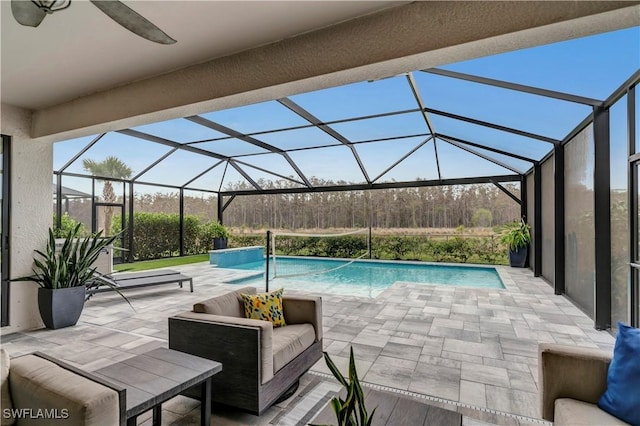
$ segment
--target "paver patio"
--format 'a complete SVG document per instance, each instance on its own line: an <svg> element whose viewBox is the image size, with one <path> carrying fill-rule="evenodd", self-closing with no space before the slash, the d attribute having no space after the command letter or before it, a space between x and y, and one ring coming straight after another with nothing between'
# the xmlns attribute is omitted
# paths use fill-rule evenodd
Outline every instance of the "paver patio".
<svg viewBox="0 0 640 426"><path fill-rule="evenodd" d="M464 423L472 424L471 418L502 424L538 423L537 363L539 342L551 342L613 350L614 339L608 332L594 330L592 320L564 297L554 295L551 287L527 269L498 267L506 290L435 286L399 282L374 299L323 293L324 347L339 367L346 368L350 345L354 348L360 377L365 382L418 397L456 409L469 416ZM13 356L38 350L54 355L87 370L93 370L154 348L167 345L167 317L192 308L193 303L223 293L236 286L221 283L224 279L246 275L241 271L213 269L208 263L171 267L194 278L194 292L168 286L127 292L135 311L115 294L100 294L87 302L78 326L59 330L39 330L2 336L3 345ZM316 377L328 377L328 370L321 359L312 369Z"/></svg>

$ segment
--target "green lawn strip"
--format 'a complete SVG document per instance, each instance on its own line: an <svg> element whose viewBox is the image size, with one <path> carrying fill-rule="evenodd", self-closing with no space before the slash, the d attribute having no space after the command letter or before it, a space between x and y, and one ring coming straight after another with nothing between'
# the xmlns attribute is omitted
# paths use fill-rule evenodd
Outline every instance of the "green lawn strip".
<svg viewBox="0 0 640 426"><path fill-rule="evenodd" d="M114 265L114 270L118 272L133 272L168 267L194 263L209 261L209 254L202 254L198 255L171 258L136 262Z"/></svg>

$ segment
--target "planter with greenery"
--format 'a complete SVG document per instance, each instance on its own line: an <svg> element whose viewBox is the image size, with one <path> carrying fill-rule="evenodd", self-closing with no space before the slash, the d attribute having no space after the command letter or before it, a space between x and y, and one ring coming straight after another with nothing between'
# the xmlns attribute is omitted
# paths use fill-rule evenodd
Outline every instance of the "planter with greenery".
<svg viewBox="0 0 640 426"><path fill-rule="evenodd" d="M85 301L86 287L105 284L113 288L129 303L125 296L117 290L112 282L96 274L94 265L101 251L114 242L118 235L101 239L101 232L85 238L77 238L82 224L78 225L64 236L65 240L62 246L56 251L56 240L54 230L49 228L49 237L45 251L35 250L33 275L19 278L14 281L33 281L39 285L38 294L38 306L43 322L47 328L56 329L75 325L80 317Z"/></svg>
<svg viewBox="0 0 640 426"><path fill-rule="evenodd" d="M510 266L515 267L525 267L528 253L528 247L531 240L530 230L530 226L523 221L525 220L520 220L508 224L503 227L503 231L501 237L501 242L506 245L508 249Z"/></svg>
<svg viewBox="0 0 640 426"><path fill-rule="evenodd" d="M345 387L347 392L346 399L342 399L339 395L335 397L330 401L337 418L338 426L370 426L376 409L374 408L369 415L365 406L365 399L363 390L358 378L354 358L353 347L351 347L348 374L348 379L343 376L331 359L327 352L323 352L325 361L328 367L337 380Z"/></svg>
<svg viewBox="0 0 640 426"><path fill-rule="evenodd" d="M208 224L204 225L207 229L207 233L212 239L213 246L213 250L226 249L228 244L228 239L230 235L228 228L222 224L218 221L219 222L212 222Z"/></svg>

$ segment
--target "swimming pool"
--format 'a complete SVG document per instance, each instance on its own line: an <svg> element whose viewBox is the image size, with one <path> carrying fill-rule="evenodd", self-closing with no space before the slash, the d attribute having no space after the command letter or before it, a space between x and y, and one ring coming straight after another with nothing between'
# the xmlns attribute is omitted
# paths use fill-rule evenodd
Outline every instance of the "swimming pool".
<svg viewBox="0 0 640 426"><path fill-rule="evenodd" d="M336 259L328 259L289 257L278 257L276 261L276 278L270 281L270 288L275 289L281 287L312 291L362 296L375 297L396 282L405 282L444 286L456 286L482 288L505 288L499 275L494 267L482 266L469 266L426 264L403 262L358 260L347 265L348 261ZM262 286L265 282L264 273L265 261L234 265L233 269L264 272L250 277L227 281L231 284ZM297 275L309 272L327 271L331 271L309 275ZM270 276L274 277L272 260L270 258Z"/></svg>

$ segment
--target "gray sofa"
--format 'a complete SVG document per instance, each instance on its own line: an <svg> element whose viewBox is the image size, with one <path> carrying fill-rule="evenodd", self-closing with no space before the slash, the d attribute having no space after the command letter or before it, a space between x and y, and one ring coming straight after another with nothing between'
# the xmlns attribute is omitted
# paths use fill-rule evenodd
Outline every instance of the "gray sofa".
<svg viewBox="0 0 640 426"><path fill-rule="evenodd" d="M1 380L2 402L1 425L72 425L85 426L124 425L126 418L126 403L125 390L100 378L38 352L10 359L5 349L0 349L0 355L2 371Z"/></svg>
<svg viewBox="0 0 640 426"><path fill-rule="evenodd" d="M271 322L245 318L242 300L239 293L256 294L255 287L245 287L194 305L193 311L185 312L169 318L169 348L221 362L224 370L213 378L213 402L238 408L259 415L296 384L301 376L322 357L322 306L320 297L283 295L283 306L286 326L274 328Z"/></svg>
<svg viewBox="0 0 640 426"><path fill-rule="evenodd" d="M541 400L541 413L543 418L552 422L556 425L595 425L602 426L627 425L627 423L615 417L600 409L597 405L598 400L605 391L607 384L607 375L612 353L596 349L567 346L556 344L541 344L539 358L539 384Z"/></svg>

